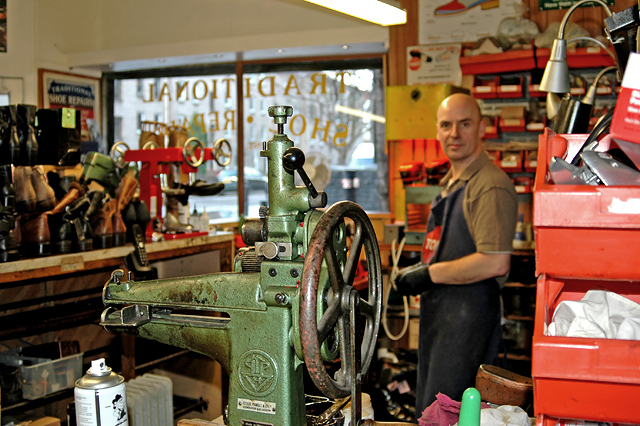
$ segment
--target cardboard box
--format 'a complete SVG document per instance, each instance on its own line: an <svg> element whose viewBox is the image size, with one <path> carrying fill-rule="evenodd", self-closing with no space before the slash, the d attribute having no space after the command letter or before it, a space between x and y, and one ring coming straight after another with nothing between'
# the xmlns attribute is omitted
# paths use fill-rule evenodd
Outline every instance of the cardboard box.
<svg viewBox="0 0 640 426"><path fill-rule="evenodd" d="M636 53L631 53L622 82L622 87L618 99L612 121L610 131L611 137L618 143L620 147L629 157L637 167L640 165L640 54Z"/></svg>

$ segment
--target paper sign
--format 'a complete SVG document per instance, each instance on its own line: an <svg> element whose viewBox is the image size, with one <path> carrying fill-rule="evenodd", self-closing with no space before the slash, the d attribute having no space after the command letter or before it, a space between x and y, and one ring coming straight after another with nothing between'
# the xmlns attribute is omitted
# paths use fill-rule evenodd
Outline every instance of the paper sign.
<svg viewBox="0 0 640 426"><path fill-rule="evenodd" d="M505 18L516 16L516 9L514 5L514 0L419 0L419 44L423 45L430 44L458 42L475 42L484 37L496 37L501 21Z"/></svg>
<svg viewBox="0 0 640 426"><path fill-rule="evenodd" d="M461 44L417 46L407 48L407 85L428 84L448 84L460 86L462 82L462 73L459 62L461 50Z"/></svg>
<svg viewBox="0 0 640 426"><path fill-rule="evenodd" d="M72 108L62 108L62 127L65 128L75 129L76 125L76 110Z"/></svg>

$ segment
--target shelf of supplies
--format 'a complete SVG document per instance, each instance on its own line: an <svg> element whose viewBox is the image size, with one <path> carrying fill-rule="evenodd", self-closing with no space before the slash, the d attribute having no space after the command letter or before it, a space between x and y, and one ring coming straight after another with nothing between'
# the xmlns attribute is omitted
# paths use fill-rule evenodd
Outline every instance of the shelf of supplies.
<svg viewBox="0 0 640 426"><path fill-rule="evenodd" d="M530 356L517 354L507 353L506 355L506 359L510 360L531 362L531 358ZM505 358L504 354L500 353L502 354L499 354L499 358Z"/></svg>
<svg viewBox="0 0 640 426"><path fill-rule="evenodd" d="M32 400L23 399L13 404L2 407L1 412L3 417L13 414L20 414L30 410L32 410L64 399L73 397L74 389L70 388L71 389L65 389L61 391L47 395L43 397Z"/></svg>
<svg viewBox="0 0 640 426"><path fill-rule="evenodd" d="M174 419L177 419L182 416L191 412L196 411L202 412L207 410L208 405L207 401L201 398L197 399L190 398L177 395L173 395L174 415Z"/></svg>
<svg viewBox="0 0 640 426"><path fill-rule="evenodd" d="M518 321L534 321L534 317L532 316L512 315L506 315L505 318L509 320Z"/></svg>
<svg viewBox="0 0 640 426"><path fill-rule="evenodd" d="M536 288L536 284L535 283L531 284L525 284L517 282L507 282L506 284L505 282L505 287L516 288L530 288L534 289Z"/></svg>

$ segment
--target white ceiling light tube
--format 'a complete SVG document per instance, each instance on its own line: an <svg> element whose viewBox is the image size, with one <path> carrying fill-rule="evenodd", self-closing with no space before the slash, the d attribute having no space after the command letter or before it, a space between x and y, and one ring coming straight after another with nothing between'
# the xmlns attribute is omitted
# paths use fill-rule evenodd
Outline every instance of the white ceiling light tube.
<svg viewBox="0 0 640 426"><path fill-rule="evenodd" d="M378 115L373 114L340 105L336 105L335 108L336 111L369 120L379 122L384 124L386 121L385 117Z"/></svg>
<svg viewBox="0 0 640 426"><path fill-rule="evenodd" d="M304 0L348 15L384 26L405 24L407 21L407 15L406 10L402 9L400 3L390 0Z"/></svg>

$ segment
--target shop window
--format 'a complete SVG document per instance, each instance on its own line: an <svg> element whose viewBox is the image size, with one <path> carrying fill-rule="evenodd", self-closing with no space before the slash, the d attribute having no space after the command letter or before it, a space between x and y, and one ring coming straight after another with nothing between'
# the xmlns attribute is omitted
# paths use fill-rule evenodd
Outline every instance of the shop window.
<svg viewBox="0 0 640 426"><path fill-rule="evenodd" d="M367 114L384 115L384 87L380 57L364 61L351 61L359 66L343 69L344 61L329 64L318 62L315 70L308 70L309 64L252 64L244 67L243 82L243 122L238 122L238 100L234 66L212 66L209 74L190 75L191 70L160 70L129 72L121 77L115 72L105 76L113 81L113 90L119 89L121 95L114 98L112 127L108 140L112 145L114 137L127 143L131 149L140 149L140 131L142 122L151 118L168 126L177 125L185 127L189 137L196 137L206 146L211 146L220 138L228 139L233 151L231 164L223 168L214 162L208 162L199 168L196 178L208 182L223 181L227 187L222 193L211 197L193 197L189 199L191 211L196 207L198 212L206 210L212 221L228 222L238 220L241 214L251 217L257 216L260 205L268 204L267 161L259 155L263 141L269 140L275 131L273 120L267 113L268 107L274 105L289 105L294 107L294 116L290 118L285 130L296 145L305 151L308 164L318 171L312 179L318 188L327 192L330 204L347 199L355 201L368 211L388 211L386 168L384 152L384 124L361 118ZM244 201L238 198L238 163L244 166ZM243 125L243 159L238 158L238 128ZM358 146L365 143L373 149L357 150ZM357 161L351 161L354 153L360 153ZM344 185L343 179L351 179L352 185ZM371 158L362 158L362 151Z"/></svg>

